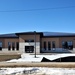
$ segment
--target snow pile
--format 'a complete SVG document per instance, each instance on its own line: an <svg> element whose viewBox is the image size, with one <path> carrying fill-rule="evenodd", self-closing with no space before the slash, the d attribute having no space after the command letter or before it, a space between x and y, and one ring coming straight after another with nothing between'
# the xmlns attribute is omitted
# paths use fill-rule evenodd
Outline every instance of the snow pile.
<svg viewBox="0 0 75 75"><path fill-rule="evenodd" d="M25 53L22 54L20 59L15 59L7 61L8 62L41 62L41 61L43 58L44 57L50 60L54 60L62 57L75 56L75 54L69 54L71 53L67 54L69 53L62 54L58 54L48 55L36 55L37 57L35 59L34 55L24 54Z"/></svg>
<svg viewBox="0 0 75 75"><path fill-rule="evenodd" d="M23 68L19 67L21 68L1 68L0 73L0 75L8 75L6 74L11 75L17 75L28 74L35 73L39 72L39 69L37 68Z"/></svg>
<svg viewBox="0 0 75 75"><path fill-rule="evenodd" d="M21 68L1 68L0 71L0 75L75 75L75 68L47 68L43 67L42 69L42 67L38 67L34 68L35 67L30 68L32 67L27 68L23 68L19 67Z"/></svg>
<svg viewBox="0 0 75 75"><path fill-rule="evenodd" d="M41 68L42 72L47 75L75 75L75 69L73 68L74 69L66 68Z"/></svg>

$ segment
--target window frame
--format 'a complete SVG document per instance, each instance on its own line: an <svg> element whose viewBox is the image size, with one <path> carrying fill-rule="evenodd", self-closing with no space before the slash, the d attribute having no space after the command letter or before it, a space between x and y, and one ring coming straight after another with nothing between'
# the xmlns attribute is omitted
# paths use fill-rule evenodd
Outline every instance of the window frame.
<svg viewBox="0 0 75 75"><path fill-rule="evenodd" d="M34 42L34 39L28 39L26 40L24 41L26 42Z"/></svg>
<svg viewBox="0 0 75 75"><path fill-rule="evenodd" d="M12 42L12 49L14 52L15 48L15 42Z"/></svg>
<svg viewBox="0 0 75 75"><path fill-rule="evenodd" d="M19 42L16 42L16 49L18 52L19 48Z"/></svg>
<svg viewBox="0 0 75 75"><path fill-rule="evenodd" d="M51 41L48 41L48 50L51 50Z"/></svg>
<svg viewBox="0 0 75 75"><path fill-rule="evenodd" d="M44 41L43 44L44 50L46 50L46 41Z"/></svg>
<svg viewBox="0 0 75 75"><path fill-rule="evenodd" d="M10 52L12 45L12 43L10 42L8 42L8 49Z"/></svg>
<svg viewBox="0 0 75 75"><path fill-rule="evenodd" d="M52 41L52 49L56 49L56 42L54 41Z"/></svg>
<svg viewBox="0 0 75 75"><path fill-rule="evenodd" d="M0 43L1 47L0 45L0 51L2 51L3 46L3 42L1 40Z"/></svg>

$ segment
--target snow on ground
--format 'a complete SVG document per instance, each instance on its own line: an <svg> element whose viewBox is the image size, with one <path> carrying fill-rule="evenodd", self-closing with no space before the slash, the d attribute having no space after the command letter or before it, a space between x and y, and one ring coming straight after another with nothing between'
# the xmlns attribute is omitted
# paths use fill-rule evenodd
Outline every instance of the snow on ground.
<svg viewBox="0 0 75 75"><path fill-rule="evenodd" d="M19 67L21 68L1 68L0 73L0 75L24 75L22 74L26 75L24 74L29 75L39 75L37 74L42 75L75 75L75 68L51 68L39 67L33 68L35 67L30 68L32 67L27 68L23 68Z"/></svg>
<svg viewBox="0 0 75 75"><path fill-rule="evenodd" d="M9 74L7 75L15 74L13 75L17 74L21 74L19 75L24 74L29 74L30 72L34 72L32 73L36 72L35 73L39 71L39 69L38 68L34 68L28 67L30 68L25 68L21 67L23 68L19 67L21 68L1 68L0 73L0 75L4 75Z"/></svg>
<svg viewBox="0 0 75 75"><path fill-rule="evenodd" d="M50 60L54 60L58 58L62 57L75 56L75 54L66 53L62 54L58 54L46 55L36 55L36 59L34 56L35 55L31 55L23 53L21 56L21 58L17 59L13 59L5 62L41 62L42 58L44 57Z"/></svg>
<svg viewBox="0 0 75 75"><path fill-rule="evenodd" d="M30 75L39 75L37 74L42 75L75 75L75 68L53 68L39 67L34 67L36 68L32 67L24 68L26 67L21 67L19 68L1 68L0 71L0 75L7 75L5 74L12 75L21 75L25 74ZM75 56L75 54L72 54L68 53L70 54L66 53L64 54L59 54L45 55L37 55L36 54L37 58L34 57L34 55L24 54L21 55L21 58L17 59L15 59L7 61L8 62L41 62L42 58L44 57L51 60L55 60L56 59L62 57Z"/></svg>

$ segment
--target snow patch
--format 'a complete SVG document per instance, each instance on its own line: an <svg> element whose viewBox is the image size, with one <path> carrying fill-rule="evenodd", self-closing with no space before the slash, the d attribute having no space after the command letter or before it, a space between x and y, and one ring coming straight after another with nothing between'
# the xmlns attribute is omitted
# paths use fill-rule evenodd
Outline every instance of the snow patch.
<svg viewBox="0 0 75 75"><path fill-rule="evenodd" d="M13 75L20 75L24 74L31 75L39 75L37 74L42 75L75 75L75 68L52 68L40 67L35 67L37 68L32 67L26 68L22 67L24 68L20 67L18 68L1 68L0 73L0 75L7 75L5 74L10 75L10 74Z"/></svg>
<svg viewBox="0 0 75 75"><path fill-rule="evenodd" d="M62 54L58 54L48 55L36 55L37 57L35 59L34 55L24 54L24 52L21 56L21 58L17 59L13 59L5 62L41 62L41 61L43 58L44 57L50 60L54 60L62 57L75 56L75 54L69 54L71 53L67 54L69 53Z"/></svg>

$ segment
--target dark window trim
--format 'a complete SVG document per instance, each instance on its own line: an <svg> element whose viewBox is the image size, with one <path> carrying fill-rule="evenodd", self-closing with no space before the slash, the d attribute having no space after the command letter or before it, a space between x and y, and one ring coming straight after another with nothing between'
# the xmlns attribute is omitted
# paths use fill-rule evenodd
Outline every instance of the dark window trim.
<svg viewBox="0 0 75 75"><path fill-rule="evenodd" d="M18 52L19 48L19 42L16 42L16 49Z"/></svg>
<svg viewBox="0 0 75 75"><path fill-rule="evenodd" d="M64 46L62 43L62 48L65 49L73 49L73 41L69 40L65 41L65 40L61 42L63 43L64 42ZM68 42L72 42L72 45L69 45ZM66 41L67 43L67 45L65 45Z"/></svg>
<svg viewBox="0 0 75 75"><path fill-rule="evenodd" d="M32 39L28 39L30 40L25 40L25 42L34 42L34 40Z"/></svg>
<svg viewBox="0 0 75 75"><path fill-rule="evenodd" d="M3 43L4 42L0 41L1 44L0 51L2 51Z"/></svg>
<svg viewBox="0 0 75 75"><path fill-rule="evenodd" d="M51 50L51 41L48 41L48 50Z"/></svg>
<svg viewBox="0 0 75 75"><path fill-rule="evenodd" d="M12 49L14 52L15 48L15 42L12 42Z"/></svg>
<svg viewBox="0 0 75 75"><path fill-rule="evenodd" d="M56 42L55 41L52 41L52 48L56 48ZM54 42L54 45L53 43Z"/></svg>
<svg viewBox="0 0 75 75"><path fill-rule="evenodd" d="M44 50L46 50L46 41L44 41L43 44Z"/></svg>
<svg viewBox="0 0 75 75"><path fill-rule="evenodd" d="M11 48L12 43L11 42L8 42L8 49L10 52ZM10 46L9 44L10 43Z"/></svg>

